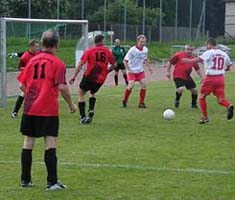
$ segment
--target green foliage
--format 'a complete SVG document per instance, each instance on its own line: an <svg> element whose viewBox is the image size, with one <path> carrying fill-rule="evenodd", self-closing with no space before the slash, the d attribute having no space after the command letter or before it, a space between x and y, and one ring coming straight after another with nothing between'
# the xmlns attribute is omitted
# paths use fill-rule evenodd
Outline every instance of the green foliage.
<svg viewBox="0 0 235 200"><path fill-rule="evenodd" d="M208 109L211 122L205 125L199 125L200 111L190 109L190 94L187 90L182 97L179 109L175 110L177 116L171 121L167 121L162 118L162 111L166 108L172 107L174 98L174 86L171 80L148 84L146 103L148 108L144 110L137 108L139 87L136 87L131 95L128 109L122 109L120 104L125 86L111 87L103 87L99 93L97 98L96 113L92 124L84 126L79 123L79 113L70 114L64 101L60 101L61 109L59 145L57 150L59 163L59 179L69 186L66 191L45 192L46 180L46 171L43 161L44 144L42 139L37 140L33 155L32 179L36 186L29 189L19 189L20 169L20 155L23 139L19 132L20 119L11 119L9 115L16 99L8 99L8 108L0 111L0 144L1 154L0 163L2 184L0 190L0 196L4 199L16 200L20 199L31 200L57 199L62 200L66 199L87 200L154 200L158 199L165 200L233 200L235 195L234 180L234 168L235 164L234 153L235 147L234 143L235 137L234 132L235 126L234 119L227 122L225 109L217 104L216 100L212 95L208 99ZM235 100L234 86L235 78L234 74L227 74L226 79L226 91L228 99ZM77 101L77 95L72 98ZM196 79L197 84L200 80Z"/></svg>

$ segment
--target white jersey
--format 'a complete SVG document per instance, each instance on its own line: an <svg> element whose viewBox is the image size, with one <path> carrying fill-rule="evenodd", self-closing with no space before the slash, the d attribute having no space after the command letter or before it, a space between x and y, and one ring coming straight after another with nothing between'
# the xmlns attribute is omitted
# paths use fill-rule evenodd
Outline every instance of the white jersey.
<svg viewBox="0 0 235 200"><path fill-rule="evenodd" d="M219 49L210 49L205 52L200 56L199 57L203 60L204 64L205 72L206 75L223 75L225 72L225 66L232 65L232 63L229 57L226 53Z"/></svg>
<svg viewBox="0 0 235 200"><path fill-rule="evenodd" d="M140 73L144 71L144 62L147 61L148 48L144 46L143 49L139 49L138 47L134 46L130 48L125 57L124 60L128 62L128 65L130 69L131 73Z"/></svg>

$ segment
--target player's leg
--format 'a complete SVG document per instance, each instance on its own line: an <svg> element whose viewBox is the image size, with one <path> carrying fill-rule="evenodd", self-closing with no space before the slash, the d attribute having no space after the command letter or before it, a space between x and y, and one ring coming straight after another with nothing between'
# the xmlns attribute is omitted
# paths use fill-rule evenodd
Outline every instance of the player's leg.
<svg viewBox="0 0 235 200"><path fill-rule="evenodd" d="M126 70L124 64L122 64L121 68L124 80L125 80L126 85L128 85L128 80Z"/></svg>
<svg viewBox="0 0 235 200"><path fill-rule="evenodd" d="M146 108L145 102L146 92L146 81L144 77L143 80L142 78L139 82L141 87L139 94L139 103L138 107L141 108Z"/></svg>
<svg viewBox="0 0 235 200"><path fill-rule="evenodd" d="M179 78L175 78L174 80L176 88L175 99L175 107L178 108L179 106L181 97L185 88L185 80Z"/></svg>
<svg viewBox="0 0 235 200"><path fill-rule="evenodd" d="M210 80L207 78L206 78L202 81L202 85L200 91L200 97L199 102L200 100L200 106L202 114L202 116L199 122L200 124L204 124L208 122L209 122L208 116L207 107L206 97L213 91L213 87Z"/></svg>
<svg viewBox="0 0 235 200"><path fill-rule="evenodd" d="M32 157L32 153L35 141L35 138L33 137L28 136L24 136L24 142L21 154L21 187L32 187L33 185L31 181L31 175Z"/></svg>
<svg viewBox="0 0 235 200"><path fill-rule="evenodd" d="M13 110L11 114L12 119L13 118L16 118L18 115L19 110L23 102L24 98L24 92L21 92L17 99Z"/></svg>
<svg viewBox="0 0 235 200"><path fill-rule="evenodd" d="M128 82L129 80L127 87L126 87L122 103L123 103L123 108L126 108L127 106L127 104L128 100L133 88L134 88L135 84L135 80L129 79Z"/></svg>
<svg viewBox="0 0 235 200"><path fill-rule="evenodd" d="M57 167L57 156L56 152L57 142L57 137L51 136L46 136L45 138L44 136L45 144L44 160L47 170L47 190L56 190L63 189L67 188L67 186L62 184L59 180L58 182Z"/></svg>
<svg viewBox="0 0 235 200"><path fill-rule="evenodd" d="M227 119L229 120L233 118L234 106L231 104L230 103L226 98L225 100L224 84L224 79L225 78L221 77L216 80L216 84L217 84L213 92L213 93L217 98L218 103L223 106L227 109Z"/></svg>
<svg viewBox="0 0 235 200"><path fill-rule="evenodd" d="M119 70L118 65L114 70L114 78L115 84L117 87L118 83L118 74Z"/></svg>
<svg viewBox="0 0 235 200"><path fill-rule="evenodd" d="M197 105L198 92L196 86L195 81L194 83L193 79L189 80L186 82L186 88L191 91L191 107L196 109L198 108Z"/></svg>
<svg viewBox="0 0 235 200"><path fill-rule="evenodd" d="M88 81L85 77L83 77L79 85L78 92L78 107L80 114L80 123L85 123L86 119L85 106L85 95L87 90L88 92L90 85Z"/></svg>

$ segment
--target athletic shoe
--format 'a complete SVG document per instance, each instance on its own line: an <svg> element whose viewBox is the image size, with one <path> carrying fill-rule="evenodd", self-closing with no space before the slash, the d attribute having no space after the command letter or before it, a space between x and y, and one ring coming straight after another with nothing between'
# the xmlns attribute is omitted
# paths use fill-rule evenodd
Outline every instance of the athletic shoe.
<svg viewBox="0 0 235 200"><path fill-rule="evenodd" d="M140 108L146 108L148 107L144 104L146 103L141 103L137 106Z"/></svg>
<svg viewBox="0 0 235 200"><path fill-rule="evenodd" d="M127 102L123 101L122 102L122 107L125 108L127 107Z"/></svg>
<svg viewBox="0 0 235 200"><path fill-rule="evenodd" d="M20 187L21 186L23 188L29 188L34 186L32 182L25 181L21 181Z"/></svg>
<svg viewBox="0 0 235 200"><path fill-rule="evenodd" d="M175 100L175 108L178 108L179 106L179 101Z"/></svg>
<svg viewBox="0 0 235 200"><path fill-rule="evenodd" d="M91 123L93 119L94 114L94 110L90 110L88 114L88 117L86 119L86 123Z"/></svg>
<svg viewBox="0 0 235 200"><path fill-rule="evenodd" d="M18 113L16 112L12 112L11 114L11 118L17 118L18 117Z"/></svg>
<svg viewBox="0 0 235 200"><path fill-rule="evenodd" d="M85 117L82 118L80 118L80 123L83 124L87 124L86 120L88 119Z"/></svg>
<svg viewBox="0 0 235 200"><path fill-rule="evenodd" d="M199 122L199 124L204 124L209 122L209 121L208 117L202 117Z"/></svg>
<svg viewBox="0 0 235 200"><path fill-rule="evenodd" d="M68 186L64 185L58 180L56 184L48 184L46 188L46 191L52 191L66 189L67 187Z"/></svg>
<svg viewBox="0 0 235 200"><path fill-rule="evenodd" d="M229 120L233 118L234 110L234 106L232 105L230 105L227 110L227 119Z"/></svg>
<svg viewBox="0 0 235 200"><path fill-rule="evenodd" d="M192 104L191 107L193 109L198 109L198 106L196 104Z"/></svg>

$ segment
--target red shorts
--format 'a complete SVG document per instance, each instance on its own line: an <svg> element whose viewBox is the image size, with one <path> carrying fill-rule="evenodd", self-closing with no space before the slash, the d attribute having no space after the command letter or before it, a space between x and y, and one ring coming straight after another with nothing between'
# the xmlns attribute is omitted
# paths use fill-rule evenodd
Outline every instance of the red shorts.
<svg viewBox="0 0 235 200"><path fill-rule="evenodd" d="M140 80L145 79L145 72L142 72L138 73L134 74L136 73L129 73L127 74L128 80L129 81L142 81Z"/></svg>
<svg viewBox="0 0 235 200"><path fill-rule="evenodd" d="M222 75L216 75L214 76L206 76L204 80L202 82L201 91L200 89L201 94L208 95L211 93L218 98L224 98L225 95L224 90L224 76Z"/></svg>

